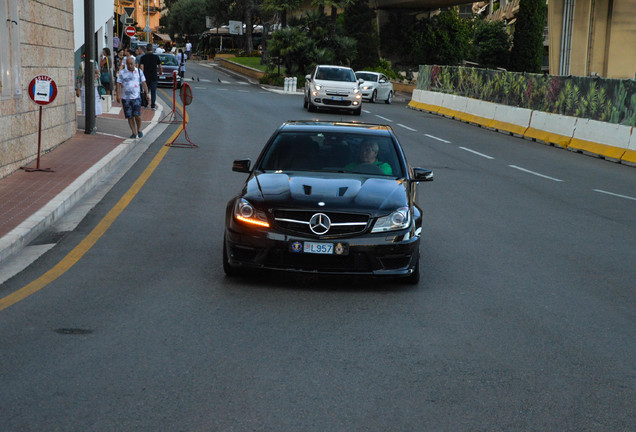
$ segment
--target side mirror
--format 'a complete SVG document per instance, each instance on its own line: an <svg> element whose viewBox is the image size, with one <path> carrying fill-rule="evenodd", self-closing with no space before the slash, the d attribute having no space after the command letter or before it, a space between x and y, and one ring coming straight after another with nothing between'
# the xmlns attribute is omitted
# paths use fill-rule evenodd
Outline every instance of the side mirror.
<svg viewBox="0 0 636 432"><path fill-rule="evenodd" d="M366 81L365 80L361 78L357 80L358 84L362 84Z"/></svg>
<svg viewBox="0 0 636 432"><path fill-rule="evenodd" d="M429 182L434 180L434 176L433 171L427 169L421 168L413 168L413 171L414 175L413 180L419 182Z"/></svg>
<svg viewBox="0 0 636 432"><path fill-rule="evenodd" d="M305 76L305 80L307 81L311 81L311 74L309 74Z"/></svg>
<svg viewBox="0 0 636 432"><path fill-rule="evenodd" d="M251 160L249 159L246 159L242 160L235 160L233 163L232 167L232 171L239 172L248 173L250 172Z"/></svg>

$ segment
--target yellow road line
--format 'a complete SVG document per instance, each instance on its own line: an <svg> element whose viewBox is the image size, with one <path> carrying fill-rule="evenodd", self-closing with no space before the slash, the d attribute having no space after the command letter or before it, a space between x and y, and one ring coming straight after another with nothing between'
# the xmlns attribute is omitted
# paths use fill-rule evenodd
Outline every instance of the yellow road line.
<svg viewBox="0 0 636 432"><path fill-rule="evenodd" d="M39 291L62 275L80 260L96 243L114 222L141 189L170 149L168 146L163 146L143 172L125 194L86 237L56 265L38 278L20 289L5 297L0 299L0 311L9 307ZM182 125L180 125L167 142L174 140L182 131ZM183 109L178 104L179 109Z"/></svg>

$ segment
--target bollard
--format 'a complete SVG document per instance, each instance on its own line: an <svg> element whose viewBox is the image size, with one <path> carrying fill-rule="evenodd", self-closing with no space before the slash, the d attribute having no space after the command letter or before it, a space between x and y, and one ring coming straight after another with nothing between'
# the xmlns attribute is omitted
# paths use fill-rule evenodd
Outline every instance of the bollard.
<svg viewBox="0 0 636 432"><path fill-rule="evenodd" d="M289 92L290 80L288 77L285 77L284 80L284 91L285 93Z"/></svg>
<svg viewBox="0 0 636 432"><path fill-rule="evenodd" d="M295 93L297 90L297 77L293 77L292 80L291 92Z"/></svg>

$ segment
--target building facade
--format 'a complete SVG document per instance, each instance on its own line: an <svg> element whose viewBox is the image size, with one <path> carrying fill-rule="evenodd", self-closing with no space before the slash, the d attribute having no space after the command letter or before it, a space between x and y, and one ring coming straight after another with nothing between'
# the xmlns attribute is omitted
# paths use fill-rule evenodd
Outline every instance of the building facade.
<svg viewBox="0 0 636 432"><path fill-rule="evenodd" d="M27 88L31 80L38 75L48 75L55 81L58 91L56 99L50 104L45 106L42 113L42 152L52 149L73 136L76 131L73 49L73 0L1 0L0 5L0 40L2 44L0 57L0 178L4 177L37 158L39 106L32 102L28 95Z"/></svg>
<svg viewBox="0 0 636 432"><path fill-rule="evenodd" d="M550 73L556 75L572 75L583 76L598 75L605 78L634 79L636 74L636 0L565 0L548 2L548 14L550 53Z"/></svg>

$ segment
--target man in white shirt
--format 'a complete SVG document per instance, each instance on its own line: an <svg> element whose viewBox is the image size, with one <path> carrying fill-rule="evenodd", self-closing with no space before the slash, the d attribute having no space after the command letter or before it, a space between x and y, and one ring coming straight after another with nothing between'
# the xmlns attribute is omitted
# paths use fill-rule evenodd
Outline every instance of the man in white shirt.
<svg viewBox="0 0 636 432"><path fill-rule="evenodd" d="M187 59L189 60L191 58L192 48L192 44L189 42L187 42L185 46L186 50Z"/></svg>
<svg viewBox="0 0 636 432"><path fill-rule="evenodd" d="M147 98L150 97L147 86L145 77L142 71L136 68L134 58L128 57L126 60L126 68L120 71L117 80L117 102L121 102L124 112L126 120L127 119L132 132L131 138L143 137L143 133L141 130L141 88L143 86Z"/></svg>

